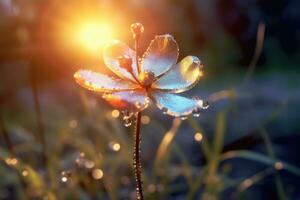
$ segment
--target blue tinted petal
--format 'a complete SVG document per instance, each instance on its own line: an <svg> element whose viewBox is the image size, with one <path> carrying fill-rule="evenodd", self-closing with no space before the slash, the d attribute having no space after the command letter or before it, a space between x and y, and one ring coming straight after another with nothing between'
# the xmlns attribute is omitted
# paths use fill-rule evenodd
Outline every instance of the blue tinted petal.
<svg viewBox="0 0 300 200"><path fill-rule="evenodd" d="M124 79L131 80L135 82L135 80L129 72L124 68L122 68L119 64L119 60L117 59L121 56L127 56L132 59L132 68L133 72L136 76L136 78L138 73L137 70L136 59L136 55L135 51L128 47L125 43L115 40L110 44L105 47L103 53L103 58L106 65L116 74L120 77Z"/></svg>
<svg viewBox="0 0 300 200"><path fill-rule="evenodd" d="M169 93L155 91L151 93L154 102L155 102L159 109L163 110L165 113L176 117L185 116L190 114L195 110L201 108L203 104L203 100L192 99Z"/></svg>
<svg viewBox="0 0 300 200"><path fill-rule="evenodd" d="M169 92L179 93L187 90L191 88L196 85L196 84L199 80L202 74L201 70L201 66L202 66L200 61L197 57L193 56L186 56L181 62L176 65L172 67L172 69L165 74L154 83L152 85L153 88L155 88L168 91Z"/></svg>
<svg viewBox="0 0 300 200"><path fill-rule="evenodd" d="M74 75L74 77L77 83L81 86L89 90L95 91L98 92L110 92L115 91L130 90L134 89L139 88L139 86L131 82L120 79L115 78L99 73L88 70L78 70Z"/></svg>
<svg viewBox="0 0 300 200"><path fill-rule="evenodd" d="M127 110L133 112L137 112L142 110L146 108L149 104L149 98L147 97L147 93L143 90L135 90L131 91L125 91L110 93L104 94L103 97L105 100L115 108L121 110Z"/></svg>
<svg viewBox="0 0 300 200"><path fill-rule="evenodd" d="M147 50L143 56L143 58L141 62L141 70L144 71L152 71L155 75L156 77L164 73L170 69L174 64L176 64L178 58L179 52L178 46L175 40L172 35L166 34L164 35L160 35L155 37L151 42Z"/></svg>

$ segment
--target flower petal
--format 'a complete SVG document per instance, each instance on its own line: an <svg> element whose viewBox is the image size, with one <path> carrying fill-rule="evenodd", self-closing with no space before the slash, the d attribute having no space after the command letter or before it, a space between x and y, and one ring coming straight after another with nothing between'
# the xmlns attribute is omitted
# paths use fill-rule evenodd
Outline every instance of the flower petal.
<svg viewBox="0 0 300 200"><path fill-rule="evenodd" d="M128 47L126 44L116 40L113 41L113 42L105 47L103 53L103 58L106 65L116 74L120 77L124 79L135 81L134 77L124 68L120 66L118 58L121 56L127 56L132 59L132 68L133 72L137 77L138 72L137 71L136 59L136 55L135 51Z"/></svg>
<svg viewBox="0 0 300 200"><path fill-rule="evenodd" d="M203 105L203 101L202 100L192 99L169 93L155 91L151 93L152 98L153 98L154 103L155 102L159 109L163 110L165 113L176 117L185 116L191 114L194 110L201 109Z"/></svg>
<svg viewBox="0 0 300 200"><path fill-rule="evenodd" d="M201 63L199 59L197 57L193 56L186 56L181 62L174 66L173 66L171 70L169 71L154 83L152 85L153 88L162 89L162 90L166 90L169 92L179 93L187 90L191 88L196 85L196 84L199 80L201 76Z"/></svg>
<svg viewBox="0 0 300 200"><path fill-rule="evenodd" d="M95 91L98 92L110 92L114 91L131 90L138 88L139 88L139 86L133 83L120 79L118 79L99 73L88 70L78 70L74 75L74 77L77 83L81 86L89 90Z"/></svg>
<svg viewBox="0 0 300 200"><path fill-rule="evenodd" d="M174 64L176 64L178 58L179 52L178 46L175 40L172 35L166 34L164 35L160 35L155 37L151 42L147 50L143 56L143 58L141 62L141 71L147 71L145 70L152 71L155 75L156 77L164 73L170 69Z"/></svg>
<svg viewBox="0 0 300 200"><path fill-rule="evenodd" d="M137 112L142 110L146 108L149 104L149 99L145 90L133 90L131 91L123 91L105 94L103 96L104 99L114 107L121 110L128 110L132 112Z"/></svg>

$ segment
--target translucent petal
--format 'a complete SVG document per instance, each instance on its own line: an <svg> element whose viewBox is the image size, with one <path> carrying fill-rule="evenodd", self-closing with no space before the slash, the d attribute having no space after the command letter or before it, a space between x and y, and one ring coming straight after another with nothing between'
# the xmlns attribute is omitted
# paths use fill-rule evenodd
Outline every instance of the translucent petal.
<svg viewBox="0 0 300 200"><path fill-rule="evenodd" d="M174 64L176 64L178 58L179 52L178 46L175 40L172 35L166 34L164 35L160 35L155 37L151 42L147 50L143 56L143 58L141 62L141 67L142 71L152 71L155 75L156 77L164 73L170 69Z"/></svg>
<svg viewBox="0 0 300 200"><path fill-rule="evenodd" d="M189 98L184 97L174 94L162 92L154 91L151 94L151 96L158 107L159 109L163 110L164 113L167 114L177 117L184 116L191 114L194 110L202 108L203 102L204 101L200 100Z"/></svg>
<svg viewBox="0 0 300 200"><path fill-rule="evenodd" d="M136 76L137 78L138 71L137 73L136 59L136 55L135 51L128 47L126 44L116 40L110 44L105 47L103 53L103 58L106 65L116 74L120 77L124 79L128 79L134 81L135 83L135 79L132 76L130 72L129 72L124 68L122 68L119 64L119 60L117 59L121 56L127 56L132 59L132 68L133 72Z"/></svg>
<svg viewBox="0 0 300 200"><path fill-rule="evenodd" d="M201 76L201 63L199 59L197 57L193 56L186 56L181 62L174 66L173 66L171 70L169 71L154 83L152 85L153 88L159 88L157 89L167 90L168 92L172 92L179 93L187 90L193 87L199 80Z"/></svg>
<svg viewBox="0 0 300 200"><path fill-rule="evenodd" d="M74 75L74 77L77 83L81 86L89 90L100 92L110 92L115 91L130 90L135 89L140 87L136 84L120 79L115 78L99 73L88 70L78 70Z"/></svg>
<svg viewBox="0 0 300 200"><path fill-rule="evenodd" d="M123 91L105 94L104 93L103 98L107 101L114 107L120 110L128 110L134 112L140 111L146 108L149 104L149 98L147 97L147 93L143 90L133 90L131 91Z"/></svg>

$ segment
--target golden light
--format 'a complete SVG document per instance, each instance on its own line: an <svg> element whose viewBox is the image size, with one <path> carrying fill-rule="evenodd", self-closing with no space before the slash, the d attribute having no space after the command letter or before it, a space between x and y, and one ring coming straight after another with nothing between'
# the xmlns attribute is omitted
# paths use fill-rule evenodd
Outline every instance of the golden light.
<svg viewBox="0 0 300 200"><path fill-rule="evenodd" d="M98 180L102 178L104 174L102 170L100 169L95 169L92 171L92 175L94 179Z"/></svg>
<svg viewBox="0 0 300 200"><path fill-rule="evenodd" d="M27 170L23 170L22 172L22 176L26 177L27 175L28 177L29 172Z"/></svg>
<svg viewBox="0 0 300 200"><path fill-rule="evenodd" d="M62 177L61 180L63 182L67 182L68 180L68 178L66 177Z"/></svg>
<svg viewBox="0 0 300 200"><path fill-rule="evenodd" d="M12 157L13 158L6 158L5 161L7 165L15 165L19 162L18 161L17 159Z"/></svg>
<svg viewBox="0 0 300 200"><path fill-rule="evenodd" d="M150 193L154 193L156 190L156 186L153 184L149 184L147 188L148 192Z"/></svg>
<svg viewBox="0 0 300 200"><path fill-rule="evenodd" d="M76 120L70 120L69 123L69 127L72 128L76 128L78 124Z"/></svg>
<svg viewBox="0 0 300 200"><path fill-rule="evenodd" d="M121 146L120 144L114 141L113 141L109 143L109 147L114 151L116 151L116 152L120 150Z"/></svg>
<svg viewBox="0 0 300 200"><path fill-rule="evenodd" d="M115 109L116 110L112 110L111 114L113 118L118 118L120 115L120 111Z"/></svg>
<svg viewBox="0 0 300 200"><path fill-rule="evenodd" d="M145 125L150 123L151 120L149 116L145 115L144 114L141 118L141 120L142 124L146 124Z"/></svg>
<svg viewBox="0 0 300 200"><path fill-rule="evenodd" d="M274 165L275 169L278 170L282 170L284 167L283 163L279 161L277 161Z"/></svg>
<svg viewBox="0 0 300 200"><path fill-rule="evenodd" d="M203 135L201 133L197 132L194 136L195 141L199 142L202 141L203 137Z"/></svg>
<svg viewBox="0 0 300 200"><path fill-rule="evenodd" d="M115 143L113 146L113 150L115 151L119 151L121 146L120 145L119 143Z"/></svg>
<svg viewBox="0 0 300 200"><path fill-rule="evenodd" d="M200 71L198 76L203 77L204 75L203 71Z"/></svg>
<svg viewBox="0 0 300 200"><path fill-rule="evenodd" d="M76 39L80 44L82 46L86 47L88 50L93 51L97 51L101 48L112 39L112 36L113 32L111 27L109 24L101 22L91 22L87 21L80 24L77 31L76 35Z"/></svg>

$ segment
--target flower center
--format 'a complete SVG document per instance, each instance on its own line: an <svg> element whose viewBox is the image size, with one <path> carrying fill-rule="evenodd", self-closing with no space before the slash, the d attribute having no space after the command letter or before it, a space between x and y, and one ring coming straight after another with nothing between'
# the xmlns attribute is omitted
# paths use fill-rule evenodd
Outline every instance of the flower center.
<svg viewBox="0 0 300 200"><path fill-rule="evenodd" d="M120 56L119 55L118 60L120 67L121 67L125 69L129 72L132 72L132 60L129 56L125 55L124 56Z"/></svg>
<svg viewBox="0 0 300 200"><path fill-rule="evenodd" d="M153 72L151 71L145 70L147 71L144 71L140 73L138 78L139 78L141 84L147 88L151 86L151 85L154 81L155 80L155 76Z"/></svg>

